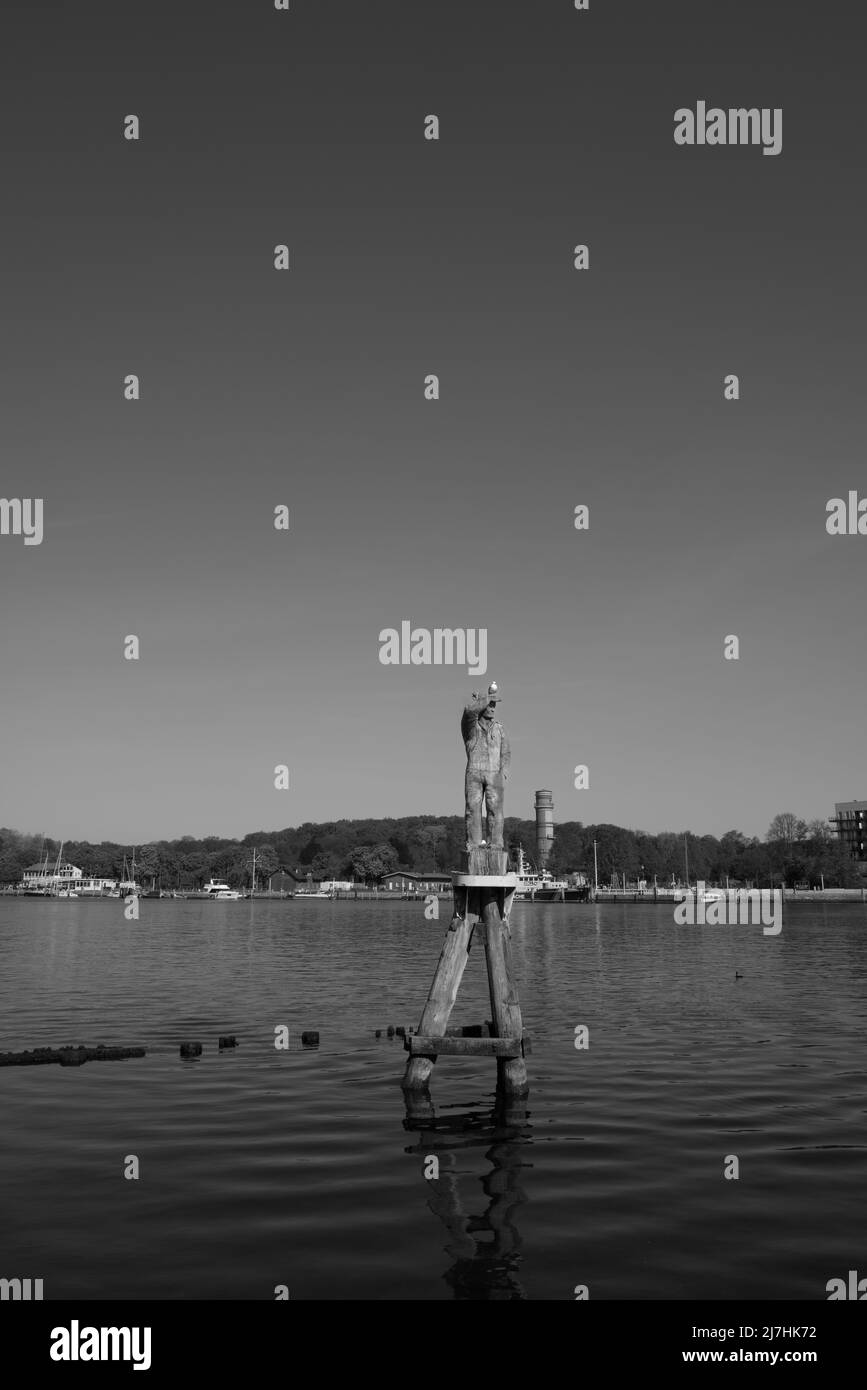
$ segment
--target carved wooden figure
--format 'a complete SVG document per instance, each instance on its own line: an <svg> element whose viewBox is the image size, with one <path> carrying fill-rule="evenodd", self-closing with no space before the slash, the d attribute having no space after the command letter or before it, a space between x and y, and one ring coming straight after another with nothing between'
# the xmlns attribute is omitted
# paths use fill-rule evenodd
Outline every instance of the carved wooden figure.
<svg viewBox="0 0 867 1390"><path fill-rule="evenodd" d="M525 1054L529 1050L513 975L509 918L517 880L508 869L508 855L502 844L503 790L509 766L509 744L501 725L493 719L499 695L494 682L485 696L475 695L464 711L462 728L468 759L466 778L467 845L460 871L453 874L454 910L417 1033L404 1041L410 1055L402 1085L407 1091L427 1088L435 1060L439 1054L491 1056L497 1059L499 1084L510 1094L524 1094L527 1089ZM484 944L493 1024L491 1037L449 1037L447 1028L474 937ZM481 837L481 808L483 797L487 807L487 845Z"/></svg>

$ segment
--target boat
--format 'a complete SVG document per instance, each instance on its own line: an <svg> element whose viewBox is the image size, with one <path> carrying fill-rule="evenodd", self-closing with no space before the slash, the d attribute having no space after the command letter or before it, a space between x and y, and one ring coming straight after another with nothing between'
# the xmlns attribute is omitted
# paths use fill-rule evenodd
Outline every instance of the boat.
<svg viewBox="0 0 867 1390"><path fill-rule="evenodd" d="M694 896L697 900L705 903L725 900L725 894L715 890L705 890L701 879L694 888L690 883L688 853L688 837L685 833L684 838L685 866L686 888L685 896Z"/></svg>
<svg viewBox="0 0 867 1390"><path fill-rule="evenodd" d="M56 898L71 899L79 898L78 892L70 887L70 883L76 881L69 876L74 872L69 865L64 866L62 857L65 841L61 841L54 872L50 881L49 895Z"/></svg>
<svg viewBox="0 0 867 1390"><path fill-rule="evenodd" d="M319 890L297 889L294 894L294 898L313 899L325 899L329 900L333 898L335 894Z"/></svg>
<svg viewBox="0 0 867 1390"><path fill-rule="evenodd" d="M232 889L224 881L211 879L205 886L201 896L208 899L225 901L232 900L240 900L241 896L240 892Z"/></svg>
<svg viewBox="0 0 867 1390"><path fill-rule="evenodd" d="M539 886L532 895L534 899L541 902L558 901L565 901L567 892L571 892L570 886L563 880L556 880L549 874L543 872Z"/></svg>
<svg viewBox="0 0 867 1390"><path fill-rule="evenodd" d="M523 847L519 845L516 852L516 864L515 873L517 881L514 897L523 899L534 896L541 885L541 878L525 858Z"/></svg>
<svg viewBox="0 0 867 1390"><path fill-rule="evenodd" d="M37 884L32 882L24 884L21 890L22 894L28 896L52 896L52 889L50 885L49 860L48 850L43 837L38 868L34 865L24 873L37 872L41 882ZM44 849L44 861L42 857Z"/></svg>
<svg viewBox="0 0 867 1390"><path fill-rule="evenodd" d="M118 884L118 895L126 898L141 896L141 890L135 880L135 852L133 848L132 853L131 866L128 866L126 857L124 854L123 865L123 876Z"/></svg>
<svg viewBox="0 0 867 1390"><path fill-rule="evenodd" d="M726 893L718 890L704 890L699 892L696 886L691 886L684 888L675 888L671 890L672 899L682 901L689 897L693 898L698 902L706 903L722 901L726 901Z"/></svg>
<svg viewBox="0 0 867 1390"><path fill-rule="evenodd" d="M546 869L540 873L534 870L524 854L523 847L519 845L516 852L516 863L515 874L517 881L515 897L519 899L527 899L543 901L566 900L567 894L570 900L582 900L586 895L583 890L577 889L563 880L557 879Z"/></svg>

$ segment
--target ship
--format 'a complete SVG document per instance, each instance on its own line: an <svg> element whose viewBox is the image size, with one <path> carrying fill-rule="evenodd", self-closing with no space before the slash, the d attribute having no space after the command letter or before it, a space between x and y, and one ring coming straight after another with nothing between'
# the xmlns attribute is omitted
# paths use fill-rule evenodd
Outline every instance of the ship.
<svg viewBox="0 0 867 1390"><path fill-rule="evenodd" d="M515 873L517 881L515 895L517 899L542 902L559 901L589 901L589 887L570 884L567 880L555 878L546 868L538 873L526 857L522 846L518 844L515 854Z"/></svg>
<svg viewBox="0 0 867 1390"><path fill-rule="evenodd" d="M201 896L213 900L230 901L240 900L241 896L239 891L231 889L228 884L222 881L212 879L205 886Z"/></svg>

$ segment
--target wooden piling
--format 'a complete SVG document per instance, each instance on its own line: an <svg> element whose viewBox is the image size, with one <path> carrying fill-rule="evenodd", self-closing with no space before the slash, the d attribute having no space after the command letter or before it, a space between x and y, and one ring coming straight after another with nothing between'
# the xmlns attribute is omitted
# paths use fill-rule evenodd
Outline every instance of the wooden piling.
<svg viewBox="0 0 867 1390"><path fill-rule="evenodd" d="M465 854L462 871L453 875L454 915L448 929L417 1033L405 1039L405 1048L410 1054L402 1084L407 1092L425 1089L438 1055L487 1056L496 1057L500 1087L514 1096L527 1093L527 1076L524 1055L528 1049L513 975L508 918L516 884L515 875L506 873L507 857L503 851L477 848ZM458 992L475 932L484 944L492 1012L491 1036L485 1036L483 1028L464 1029L448 1028L448 1021Z"/></svg>
<svg viewBox="0 0 867 1390"><path fill-rule="evenodd" d="M521 1039L523 1030L521 1010L513 975L509 929L501 914L498 896L491 890L482 890L482 912L485 929L485 949L492 1015L496 1039ZM498 1074L505 1089L513 1093L523 1092L527 1087L527 1075L523 1052L498 1058Z"/></svg>
<svg viewBox="0 0 867 1390"><path fill-rule="evenodd" d="M470 948L474 922L455 914L447 930L428 999L422 1014L418 1030L411 1041L416 1042L420 1036L439 1036L444 1034L447 1022L454 1004L467 961ZM428 1084L435 1058L430 1056L410 1056L403 1082L404 1089L415 1089Z"/></svg>

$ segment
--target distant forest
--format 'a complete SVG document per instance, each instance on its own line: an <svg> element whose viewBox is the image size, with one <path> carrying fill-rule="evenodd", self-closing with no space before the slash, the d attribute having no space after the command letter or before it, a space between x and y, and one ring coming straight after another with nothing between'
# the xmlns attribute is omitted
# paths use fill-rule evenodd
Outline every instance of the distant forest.
<svg viewBox="0 0 867 1390"><path fill-rule="evenodd" d="M159 841L135 847L136 877L147 885L153 877L163 889L199 887L210 878L225 878L234 888L251 884L253 848L257 850L258 883L283 871L301 877L373 880L380 874L398 869L449 872L456 868L466 840L463 818L426 815L393 819L344 820L249 834L239 841L215 836ZM865 881L826 821L807 822L788 812L775 816L764 842L733 829L719 838L683 832L644 833L609 824L591 825L568 821L557 826L548 867L556 874L582 870L593 879L593 842L597 842L599 884L656 877L660 885L685 879L685 843L688 851L690 879L722 884L727 877L738 883L819 884L823 875L826 886L859 887ZM0 883L19 883L24 869L46 856L53 865L60 847L57 840L0 828ZM64 841L63 857L91 876L119 878L131 845ZM513 847L521 844L531 861L535 855L535 821L508 818L505 823L506 843Z"/></svg>

